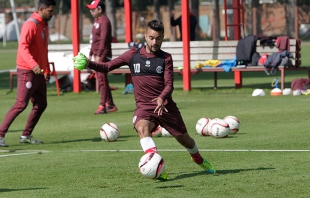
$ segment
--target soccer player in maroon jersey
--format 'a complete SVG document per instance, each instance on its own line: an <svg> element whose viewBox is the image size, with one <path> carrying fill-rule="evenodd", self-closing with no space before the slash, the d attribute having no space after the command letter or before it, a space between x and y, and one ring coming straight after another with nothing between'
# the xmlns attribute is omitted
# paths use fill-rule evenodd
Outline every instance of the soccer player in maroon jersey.
<svg viewBox="0 0 310 198"><path fill-rule="evenodd" d="M153 20L147 23L145 36L146 46L136 49L131 49L109 62L105 63L97 63L89 60L84 56L79 56L85 63L84 65L91 69L105 73L125 65L129 66L131 72L134 89L134 93L136 104L136 108L134 113L133 122L135 128L140 138L140 143L142 148L145 153L153 152L157 152L156 145L150 135L151 131L159 125L168 130L181 145L185 147L191 156L192 160L204 169L207 173L216 173L215 166L200 155L198 148L193 138L190 137L178 108L172 98L173 86L173 63L171 54L165 52L160 49L164 38L164 26L159 20ZM156 179L167 180L169 175L165 172ZM74 58L76 61L75 66L80 63L78 56Z"/></svg>
<svg viewBox="0 0 310 198"><path fill-rule="evenodd" d="M90 4L85 6L90 10L91 15L93 16L95 20L92 29L92 39L91 48L89 54L89 58L90 60L94 57L95 62L107 62L111 60L112 56L112 51L111 47L112 39L112 35L111 24L109 18L105 14L105 7L104 3L100 0L95 0ZM108 80L106 73L97 73L98 83L99 83L100 99L99 107L95 112L95 114L104 114L109 112L113 112L118 111L113 101L112 95Z"/></svg>
<svg viewBox="0 0 310 198"><path fill-rule="evenodd" d="M53 16L56 3L54 0L39 0L38 11L35 11L22 26L16 61L17 67L17 77L18 83L16 100L14 104L7 113L0 127L0 147L8 147L4 140L4 137L10 126L17 116L25 110L30 100L32 101L33 107L31 111L26 125L19 140L20 143L27 143L38 144L43 143L43 141L34 139L31 135L36 125L47 106L46 90L46 83L50 77L50 72L48 58L48 22Z"/></svg>

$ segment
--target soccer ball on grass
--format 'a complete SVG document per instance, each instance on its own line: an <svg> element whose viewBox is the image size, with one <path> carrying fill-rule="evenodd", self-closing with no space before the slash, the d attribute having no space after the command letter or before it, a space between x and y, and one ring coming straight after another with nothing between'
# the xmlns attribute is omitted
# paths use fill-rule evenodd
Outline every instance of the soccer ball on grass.
<svg viewBox="0 0 310 198"><path fill-rule="evenodd" d="M230 130L231 132L236 133L239 131L240 123L237 117L233 116L226 116L223 120L227 122L229 124Z"/></svg>
<svg viewBox="0 0 310 198"><path fill-rule="evenodd" d="M207 118L203 117L205 118L201 118L197 121L196 126L196 131L199 135L206 136L210 136L209 132L208 131L208 123L209 123L211 119Z"/></svg>
<svg viewBox="0 0 310 198"><path fill-rule="evenodd" d="M148 153L144 155L140 158L139 165L139 170L142 175L146 178L153 179L155 179L163 173L165 169L165 163L162 157L157 153L153 152L154 153Z"/></svg>
<svg viewBox="0 0 310 198"><path fill-rule="evenodd" d="M162 127L161 132L162 136L165 137L173 137L170 133L170 132L166 130L166 129Z"/></svg>
<svg viewBox="0 0 310 198"><path fill-rule="evenodd" d="M228 136L230 131L229 124L225 121L221 119L217 118L215 118L211 120L208 125L208 130L213 137L220 138L224 138Z"/></svg>
<svg viewBox="0 0 310 198"><path fill-rule="evenodd" d="M120 134L120 132L116 124L112 123L107 123L103 125L100 129L100 135L101 139L102 139L109 142L113 142L117 140Z"/></svg>
<svg viewBox="0 0 310 198"><path fill-rule="evenodd" d="M159 124L156 128L151 131L151 137L160 137L162 134L162 128Z"/></svg>

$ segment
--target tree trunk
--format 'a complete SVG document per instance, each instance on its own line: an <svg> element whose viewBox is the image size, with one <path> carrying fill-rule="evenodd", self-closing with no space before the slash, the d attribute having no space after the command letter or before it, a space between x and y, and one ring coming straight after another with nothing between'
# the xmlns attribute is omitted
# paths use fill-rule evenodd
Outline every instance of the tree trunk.
<svg viewBox="0 0 310 198"><path fill-rule="evenodd" d="M34 0L34 5L36 11L38 8L38 4L39 0Z"/></svg>
<svg viewBox="0 0 310 198"><path fill-rule="evenodd" d="M172 16L172 10L174 10L174 1L172 0L168 0L169 16L169 25L170 23L170 19ZM170 41L176 41L176 32L175 27L174 27L170 25Z"/></svg>
<svg viewBox="0 0 310 198"><path fill-rule="evenodd" d="M62 28L61 27L62 23L61 25L62 12L63 4L63 0L60 0L59 4L59 8L58 21L58 32L57 30L58 34L58 45L61 41L60 39L62 32L61 33Z"/></svg>
<svg viewBox="0 0 310 198"><path fill-rule="evenodd" d="M191 12L196 16L197 20L197 24L195 32L196 34L196 40L200 40L200 35L201 29L199 25L199 0L191 0Z"/></svg>
<svg viewBox="0 0 310 198"><path fill-rule="evenodd" d="M160 5L159 0L154 0L153 3L154 7L154 11L153 18L159 20L160 20Z"/></svg>
<svg viewBox="0 0 310 198"><path fill-rule="evenodd" d="M258 35L259 29L260 29L259 24L260 24L259 5L259 1L257 0L252 0L251 8L252 10L252 34L254 35Z"/></svg>
<svg viewBox="0 0 310 198"><path fill-rule="evenodd" d="M220 16L219 4L219 0L214 0L215 8L215 12L214 10L215 16L215 26L213 26L215 29L215 37L214 37L216 41L219 41L220 39L220 18L219 14Z"/></svg>
<svg viewBox="0 0 310 198"><path fill-rule="evenodd" d="M285 35L291 36L289 37L294 38L295 36L295 19L294 21L295 17L294 14L296 3L296 1L294 0L288 0L287 5L286 16L286 20L287 34Z"/></svg>
<svg viewBox="0 0 310 198"><path fill-rule="evenodd" d="M105 0L106 10L106 14L109 19L111 23L112 29L112 36L114 37L118 36L116 34L116 19L115 15L116 11L115 6L115 0Z"/></svg>

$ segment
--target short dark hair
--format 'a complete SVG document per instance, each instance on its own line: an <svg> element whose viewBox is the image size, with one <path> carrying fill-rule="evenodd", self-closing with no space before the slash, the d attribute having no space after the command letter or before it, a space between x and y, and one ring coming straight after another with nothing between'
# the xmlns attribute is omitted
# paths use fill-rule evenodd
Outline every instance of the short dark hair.
<svg viewBox="0 0 310 198"><path fill-rule="evenodd" d="M55 0L39 0L38 5L38 9L42 6L45 8L47 8L51 6L56 6L56 4Z"/></svg>
<svg viewBox="0 0 310 198"><path fill-rule="evenodd" d="M154 19L154 20L148 22L146 28L146 30L149 28L158 32L162 32L164 35L164 26L162 22L158 20Z"/></svg>
<svg viewBox="0 0 310 198"><path fill-rule="evenodd" d="M102 1L102 0L98 3L98 7L97 5L98 9L100 7L104 13L105 11L105 5Z"/></svg>

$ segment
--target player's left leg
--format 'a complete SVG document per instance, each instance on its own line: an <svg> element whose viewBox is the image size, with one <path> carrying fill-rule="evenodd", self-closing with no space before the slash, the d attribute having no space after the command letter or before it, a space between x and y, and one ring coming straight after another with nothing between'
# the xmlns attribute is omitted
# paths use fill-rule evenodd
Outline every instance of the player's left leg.
<svg viewBox="0 0 310 198"><path fill-rule="evenodd" d="M216 171L216 169L214 165L213 164L202 157L199 151L196 143L193 138L191 138L187 132L184 134L179 136L175 136L175 138L181 145L185 147L191 156L192 160L206 171L206 172L211 173L215 173Z"/></svg>
<svg viewBox="0 0 310 198"><path fill-rule="evenodd" d="M185 147L191 156L192 160L197 164L200 166L209 173L215 173L216 171L214 165L203 158L200 153L196 144L196 143L193 138L190 137L187 131L185 124L181 115L177 108L170 108L167 113L165 113L160 117L161 121L161 122L164 126L163 127L169 131L181 145Z"/></svg>
<svg viewBox="0 0 310 198"><path fill-rule="evenodd" d="M47 106L47 100L46 91L47 91L45 79L43 75L39 75L41 76L34 76L33 83L33 85L35 89L34 93L32 94L31 101L33 105L33 107L30 113L24 130L21 137L19 138L20 143L26 143L39 144L44 142L40 140L35 140L31 135L33 131L41 116L45 110Z"/></svg>

